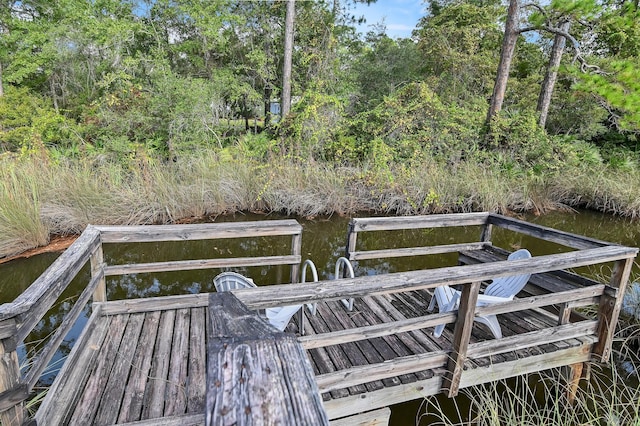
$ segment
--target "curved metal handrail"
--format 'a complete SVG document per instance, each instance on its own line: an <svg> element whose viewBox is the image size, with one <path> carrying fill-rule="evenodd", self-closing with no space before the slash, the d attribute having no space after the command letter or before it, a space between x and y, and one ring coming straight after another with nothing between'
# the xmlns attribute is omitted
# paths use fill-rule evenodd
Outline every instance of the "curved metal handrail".
<svg viewBox="0 0 640 426"><path fill-rule="evenodd" d="M334 279L340 279L344 272L345 267L349 274L348 278L354 278L355 276L353 268L350 261L345 257L341 257L337 259L335 267L335 274ZM342 299L341 301L346 308L350 311L354 310L353 309L354 297L349 299Z"/></svg>

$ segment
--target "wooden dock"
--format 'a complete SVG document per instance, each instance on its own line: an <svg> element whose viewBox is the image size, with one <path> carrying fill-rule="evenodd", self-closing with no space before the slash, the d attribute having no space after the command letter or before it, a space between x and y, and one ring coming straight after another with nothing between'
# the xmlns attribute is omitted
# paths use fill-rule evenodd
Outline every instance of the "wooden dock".
<svg viewBox="0 0 640 426"><path fill-rule="evenodd" d="M584 362L608 360L622 297L637 250L566 233L490 213L353 219L347 232L346 257L355 262L376 258L458 253L459 266L298 284L302 230L295 220L216 224L131 227L90 227L16 302L0 305L0 420L4 426L29 422L42 425L91 424L181 425L220 424L357 424L365 419L372 424L386 424L390 405L444 392L453 397L459 389L532 372L566 366L574 373L569 382L575 387ZM290 270L290 283L217 294L196 294L115 301L106 301L105 276L141 272L194 269L230 269L257 265L286 265ZM125 265L106 265L102 253L102 243L161 241L185 241L196 239L248 238L270 236L291 238L290 252L253 257L234 252L235 257ZM27 372L19 372L16 349L85 264L91 264L92 277L77 302ZM366 233L452 226L478 226L479 241L389 249L381 246L361 249L359 237ZM68 330L89 302L93 313L35 416L29 419L22 406ZM572 250L555 255L535 255L529 260L505 261L509 252L490 243L493 226L567 246ZM512 301L478 308L473 301L488 279L531 272L527 287ZM303 308L304 334L299 334L301 317L296 315L282 334L260 317L258 311L269 307L317 302L317 314ZM461 286L460 310L441 313L426 312L435 288L441 285ZM610 264L611 278L604 284L572 272L580 266ZM504 337L496 340L485 326L473 322L474 315L497 314ZM594 306L598 318L587 318L574 308ZM447 323L443 336L433 337L434 326ZM354 298L354 309L349 312L339 300Z"/></svg>

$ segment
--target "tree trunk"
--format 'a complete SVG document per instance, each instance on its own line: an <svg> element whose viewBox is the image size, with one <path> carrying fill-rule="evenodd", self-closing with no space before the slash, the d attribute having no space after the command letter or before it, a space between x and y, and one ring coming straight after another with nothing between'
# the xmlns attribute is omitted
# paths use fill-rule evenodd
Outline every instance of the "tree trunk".
<svg viewBox="0 0 640 426"><path fill-rule="evenodd" d="M547 69L541 88L537 106L537 111L540 113L539 118L539 125L543 128L545 127L552 95L557 77L557 72L560 65L566 42L566 38L562 35L556 34ZM563 22L560 27L561 31L568 33L570 26L570 22Z"/></svg>
<svg viewBox="0 0 640 426"><path fill-rule="evenodd" d="M3 75L3 67L1 62L0 64L0 97L4 96Z"/></svg>
<svg viewBox="0 0 640 426"><path fill-rule="evenodd" d="M519 18L520 0L510 0L502 47L501 48L501 54L491 101L487 117L487 124L490 126L491 119L501 110L506 90L510 67L512 61L519 32L518 23Z"/></svg>
<svg viewBox="0 0 640 426"><path fill-rule="evenodd" d="M283 71L282 101L281 104L281 114L282 120L288 114L291 108L291 86L292 64L293 43L294 37L295 4L295 0L287 0L286 7L285 30L284 58Z"/></svg>

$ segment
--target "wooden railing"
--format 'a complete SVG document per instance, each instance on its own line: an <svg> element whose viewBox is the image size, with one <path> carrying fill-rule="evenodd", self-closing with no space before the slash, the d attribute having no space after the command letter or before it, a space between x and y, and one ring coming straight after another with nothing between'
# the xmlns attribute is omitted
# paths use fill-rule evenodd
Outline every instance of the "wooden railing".
<svg viewBox="0 0 640 426"><path fill-rule="evenodd" d="M79 238L24 292L12 302L0 305L0 423L4 426L23 424L24 418L23 402L28 399L43 372L89 301L106 302L106 276L148 272L219 268L231 266L291 265L291 282L297 282L300 261L302 229L296 220L276 220L244 223L228 223L160 226L88 226ZM258 257L187 260L125 265L107 265L104 260L103 243L123 243L204 240L238 238L267 237L272 236L291 236L291 254ZM25 372L20 371L17 348L37 325L87 263L90 263L91 277L73 306L37 355L29 362L30 368Z"/></svg>
<svg viewBox="0 0 640 426"><path fill-rule="evenodd" d="M443 386L451 396L459 390L464 359L492 355L560 340L588 336L594 340L592 354L604 361L609 357L613 335L620 310L623 295L637 250L567 233L488 213L466 214L387 218L354 219L350 222L346 255L350 260L435 254L465 251L479 252L491 245L491 232L495 226L568 246L578 250L560 254L535 256L525 260L490 262L309 283L297 286L281 285L234 291L234 295L250 309L333 300L434 288L443 285L462 285L459 311L434 314L349 330L299 337L299 342L308 349L454 323L453 351L439 351L402 357L385 363L356 367L315 377L321 392L406 373L444 366L447 370ZM240 223L160 226L110 227L89 227L30 287L13 302L0 306L0 422L5 426L23 423L23 404L63 339L90 299L100 302L106 301L105 276L145 272L264 265L291 265L291 282L298 282L301 247L301 227L295 220ZM259 257L169 261L123 265L106 265L101 244L159 241L180 241L291 235L291 253ZM575 279L582 285L485 307L475 307L481 282L499 277L519 274L568 274L567 269L613 262L613 270L609 283L595 283L587 279ZM91 277L77 301L25 375L20 372L16 348L28 335L87 263L91 264ZM393 249L357 250L357 236L363 232L451 227L481 226L479 241L458 242L451 244ZM474 315L498 314L552 306L560 306L557 326L487 342L469 343ZM572 307L598 303L598 319L569 322Z"/></svg>

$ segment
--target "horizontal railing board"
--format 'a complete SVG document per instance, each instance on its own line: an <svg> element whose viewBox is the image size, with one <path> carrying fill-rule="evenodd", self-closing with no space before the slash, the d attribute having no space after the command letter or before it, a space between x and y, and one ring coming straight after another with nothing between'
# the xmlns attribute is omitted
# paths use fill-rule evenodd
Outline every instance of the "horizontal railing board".
<svg viewBox="0 0 640 426"><path fill-rule="evenodd" d="M212 259L187 260L119 265L112 265L104 267L105 276L110 276L141 273L177 271L181 271L230 267L266 266L283 265L295 265L299 264L301 260L301 256L297 255L285 255L281 256L248 257L236 258Z"/></svg>
<svg viewBox="0 0 640 426"><path fill-rule="evenodd" d="M473 369L465 370L461 378L460 388L463 388L504 379L552 369L578 363L590 361L591 357L591 349L593 345L593 341L591 340L579 346L563 349L497 364L493 364L486 367L477 367Z"/></svg>
<svg viewBox="0 0 640 426"><path fill-rule="evenodd" d="M534 237L544 240L557 243L569 247L580 249L586 249L614 245L614 244L583 236L558 230L551 228L500 215L492 213L489 217L489 223L498 227Z"/></svg>
<svg viewBox="0 0 640 426"><path fill-rule="evenodd" d="M349 260L357 260L389 258L426 255L450 253L465 250L479 250L491 243L481 242L476 242L474 243L466 243L418 247L390 249L361 251L357 251L349 254Z"/></svg>
<svg viewBox="0 0 640 426"><path fill-rule="evenodd" d="M512 300L493 304L486 306L477 306L475 312L477 316L494 315L524 310L537 308L554 304L585 300L593 301L594 298L603 294L605 286L603 285L589 287L555 293L514 299Z"/></svg>
<svg viewBox="0 0 640 426"><path fill-rule="evenodd" d="M0 305L0 320L22 314L27 313L28 318L20 322L28 321L32 328L41 318L88 260L90 255L100 244L100 233L93 227L89 225L79 238L66 250L22 293L12 302Z"/></svg>
<svg viewBox="0 0 640 426"><path fill-rule="evenodd" d="M209 300L209 293L194 294L170 296L162 296L146 298L118 300L98 303L93 304L100 307L102 315L130 314L157 311L200 307L204 307L208 306Z"/></svg>
<svg viewBox="0 0 640 426"><path fill-rule="evenodd" d="M238 238L287 235L293 235L302 233L302 227L298 222L292 219L282 220L247 222L232 222L201 224L161 225L119 226L99 226L95 227L102 233L102 241L105 243L179 241Z"/></svg>
<svg viewBox="0 0 640 426"><path fill-rule="evenodd" d="M298 339L305 348L309 349L351 342L432 327L441 324L451 323L457 318L457 314L452 312L435 314L363 327L332 332L299 337ZM484 307L476 307L476 316L515 312L560 303L569 302L574 306L583 306L594 303L595 297L601 295L605 286L601 285L594 288L582 288L555 294L523 298Z"/></svg>
<svg viewBox="0 0 640 426"><path fill-rule="evenodd" d="M424 370L437 368L446 366L449 355L447 351L435 351L430 353L411 355L390 360L381 363L359 366L337 371L333 373L329 373L316 376L316 382L320 391L322 393L372 381L388 378Z"/></svg>
<svg viewBox="0 0 640 426"><path fill-rule="evenodd" d="M507 337L470 344L467 353L468 358L480 358L523 349L570 339L587 336L595 336L595 332L597 328L598 321L593 320L570 324L562 325Z"/></svg>
<svg viewBox="0 0 640 426"><path fill-rule="evenodd" d="M300 336L298 339L305 349L310 349L345 343L369 339L431 327L445 323L453 322L456 318L457 314L454 312L441 313L379 324L319 334L304 336Z"/></svg>
<svg viewBox="0 0 640 426"><path fill-rule="evenodd" d="M434 369L446 366L450 353L446 351L438 351L421 354L411 355L375 364L354 367L316 376L316 381L321 392L327 392L352 386L363 384L368 382L429 369ZM564 325L508 337L480 342L469 345L467 352L468 358L477 358L490 356L498 354L576 338L591 336L593 341L598 321L587 321L582 323ZM463 375L467 374L466 370Z"/></svg>
<svg viewBox="0 0 640 426"><path fill-rule="evenodd" d="M6 391L0 393L0 412L5 411L21 403L26 400L29 396L29 392L27 388L27 385L23 383L19 383L13 388Z"/></svg>
<svg viewBox="0 0 640 426"><path fill-rule="evenodd" d="M417 229L443 227L455 227L479 225L485 225L488 219L490 213L460 213L456 214L442 214L411 216L385 217L353 218L350 223L354 232L383 231L396 230Z"/></svg>
<svg viewBox="0 0 640 426"><path fill-rule="evenodd" d="M528 259L449 267L386 274L307 283L303 286L293 286L283 285L260 287L255 289L237 290L233 293L244 303L252 309L306 303L319 300L334 300L365 295L372 295L433 288L444 284L449 285L462 284L518 274L539 273L555 270L607 262L634 257L638 249L618 246L612 246L573 252L533 257Z"/></svg>

